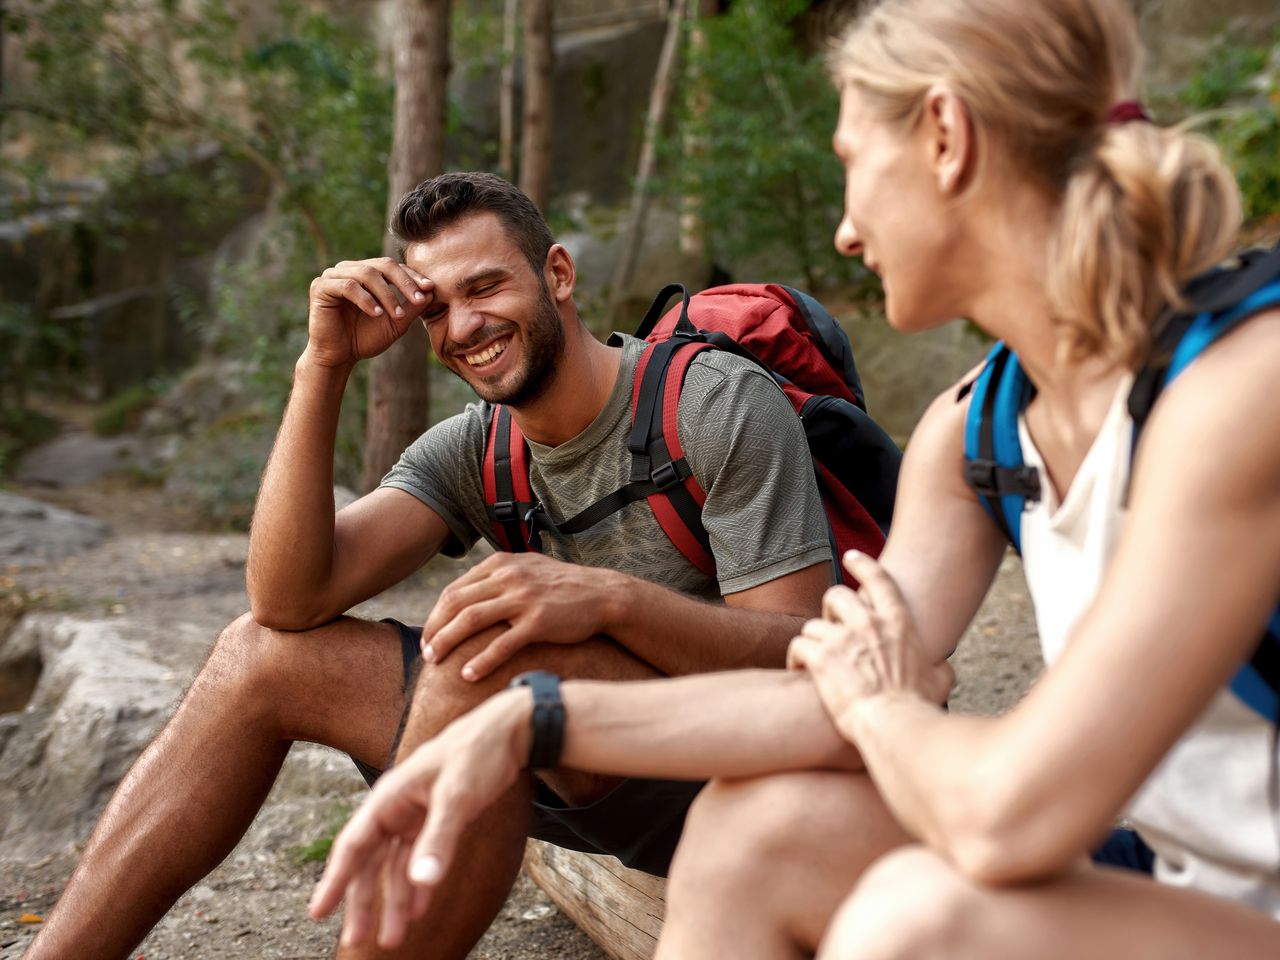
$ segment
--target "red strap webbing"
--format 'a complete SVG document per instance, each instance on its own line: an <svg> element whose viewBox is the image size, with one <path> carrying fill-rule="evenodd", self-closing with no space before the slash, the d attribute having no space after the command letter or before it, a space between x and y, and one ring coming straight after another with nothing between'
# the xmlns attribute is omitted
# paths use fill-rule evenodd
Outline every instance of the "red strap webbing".
<svg viewBox="0 0 1280 960"><path fill-rule="evenodd" d="M679 460L684 454L679 438L678 421L678 404L688 367L697 354L706 349L711 349L711 344L698 343L676 350L669 362L664 383L662 403L662 435L672 461ZM674 507L667 493L657 492L646 498L657 521L674 546L696 567L707 576L715 578L715 560ZM706 495L695 477L690 473L683 483L684 488L700 509L705 503ZM633 394L633 419L643 370L651 351L646 350L637 369L635 390Z"/></svg>

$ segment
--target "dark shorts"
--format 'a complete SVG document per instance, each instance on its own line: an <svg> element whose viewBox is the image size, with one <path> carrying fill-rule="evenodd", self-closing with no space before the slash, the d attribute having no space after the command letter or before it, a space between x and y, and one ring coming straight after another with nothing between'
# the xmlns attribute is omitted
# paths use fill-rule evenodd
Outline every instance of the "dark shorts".
<svg viewBox="0 0 1280 960"><path fill-rule="evenodd" d="M1117 828L1113 830L1104 843L1093 852L1092 859L1095 864L1131 870L1149 875L1153 873L1155 854L1134 830Z"/></svg>
<svg viewBox="0 0 1280 960"><path fill-rule="evenodd" d="M627 866L659 876L666 876L689 808L704 782L627 779L599 800L581 807L571 807L537 779L530 836L573 850L614 856ZM400 635L403 667L403 690L410 693L417 676L421 630L390 619L382 621L397 627ZM366 781L372 786L382 771L352 758ZM408 713L407 705L396 734L393 752L398 745Z"/></svg>

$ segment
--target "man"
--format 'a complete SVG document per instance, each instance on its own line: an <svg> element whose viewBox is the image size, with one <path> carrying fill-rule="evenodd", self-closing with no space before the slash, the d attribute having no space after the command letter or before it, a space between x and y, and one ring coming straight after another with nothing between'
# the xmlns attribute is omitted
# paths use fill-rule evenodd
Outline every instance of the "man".
<svg viewBox="0 0 1280 960"><path fill-rule="evenodd" d="M700 355L689 369L677 417L686 455L707 496L702 516L716 560L716 578L701 573L669 542L644 502L631 505L573 540L544 533L545 555L496 555L479 564L445 590L422 630L343 617L343 611L405 578L440 550L458 556L490 530L480 475L492 403L506 404L530 444L532 489L554 519L569 516L622 484L630 467L626 446L634 369L643 344L629 337L597 342L576 313L573 259L553 240L537 208L514 187L488 174L451 174L423 183L400 202L390 225L404 247L403 264L387 259L340 263L312 282L307 347L297 363L293 393L263 479L250 540L247 578L252 611L224 631L173 718L131 769L104 813L60 901L27 957L124 957L180 895L230 852L264 800L293 740L317 741L349 752L371 779L395 755L406 753L533 666L575 678L638 679L739 667L782 666L786 643L818 608L831 553L800 425L773 380L746 362L714 351ZM664 873L696 785L557 773L519 779L472 825L461 843L467 864L439 886L430 909L393 954L340 946L340 956L464 957L497 913L517 872L526 835L616 855L633 865ZM384 351L420 317L441 362L470 385L483 402L423 434L374 492L333 516L332 450L342 392L356 362ZM421 642L423 666L411 680Z"/></svg>

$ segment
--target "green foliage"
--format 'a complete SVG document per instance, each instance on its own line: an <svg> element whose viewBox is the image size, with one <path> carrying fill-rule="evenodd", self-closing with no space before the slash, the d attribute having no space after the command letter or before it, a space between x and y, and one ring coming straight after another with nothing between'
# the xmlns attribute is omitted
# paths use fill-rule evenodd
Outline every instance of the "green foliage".
<svg viewBox="0 0 1280 960"><path fill-rule="evenodd" d="M57 430L57 422L46 415L34 410L14 406L0 408L0 478L7 476L23 453L53 436Z"/></svg>
<svg viewBox="0 0 1280 960"><path fill-rule="evenodd" d="M115 436L137 426L143 413L153 402L157 393L155 384L142 384L128 388L103 403L94 414L91 423L92 431L99 436Z"/></svg>
<svg viewBox="0 0 1280 960"><path fill-rule="evenodd" d="M74 174L102 182L101 200L85 200L85 221L75 228L91 248L132 254L146 235L184 256L208 250L253 211L266 208L268 229L252 251L217 271L208 303L202 292L173 291L173 307L210 353L239 360L250 372L256 423L228 442L225 424L211 428L209 446L228 445L189 477L196 506L215 524L241 526L248 518L261 466L262 435L269 439L287 394L294 361L305 343L307 287L312 276L335 260L371 257L381 253L393 96L389 62L373 42L367 8L334 9L294 0L244 11L235 0L154 3L150 0L33 0L6 18L9 31L20 34L32 69L31 96L10 84L4 99L6 133L28 146L21 159L0 159L0 181L12 189L2 192L16 215L37 207L51 192L53 168L65 177L69 158L76 158ZM0 407L9 407L3 392L26 387L9 366L48 369L84 352L66 330L43 321L39 304L0 308ZM365 405L363 372L345 407L339 434L338 479L350 483L356 472ZM122 428L143 400L140 391L111 400L98 425L108 431ZM251 455L237 451L237 441L258 451ZM89 290L95 278L84 275L80 285Z"/></svg>
<svg viewBox="0 0 1280 960"><path fill-rule="evenodd" d="M1204 119L1205 129L1221 147L1236 174L1243 196L1247 221L1259 221L1280 215L1280 86L1280 30L1266 44L1240 43L1226 37L1220 38L1178 94L1178 102L1194 111L1209 111Z"/></svg>
<svg viewBox="0 0 1280 960"><path fill-rule="evenodd" d="M307 843L293 848L290 852L291 857L297 865L326 862L337 835L351 815L352 807L346 803L340 804L319 836Z"/></svg>
<svg viewBox="0 0 1280 960"><path fill-rule="evenodd" d="M839 101L819 58L804 55L789 24L808 6L803 0L737 0L724 15L698 21L706 41L686 44L689 95L681 106L677 125L682 141L665 145L664 154L672 172L665 185L670 193L694 199L706 228L711 257L727 264L763 265L770 275L798 274L813 288L830 279L848 279L856 268L834 251L831 239L840 216L841 169L829 146Z"/></svg>

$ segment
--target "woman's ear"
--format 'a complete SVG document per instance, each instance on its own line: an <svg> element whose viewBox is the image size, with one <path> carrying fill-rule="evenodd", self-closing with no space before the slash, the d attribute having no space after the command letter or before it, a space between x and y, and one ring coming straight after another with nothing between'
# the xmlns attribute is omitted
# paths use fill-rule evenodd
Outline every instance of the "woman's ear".
<svg viewBox="0 0 1280 960"><path fill-rule="evenodd" d="M563 302L571 298L576 284L576 268L571 256L563 245L557 243L552 245L548 252L545 268L548 288L553 299L557 302Z"/></svg>
<svg viewBox="0 0 1280 960"><path fill-rule="evenodd" d="M946 86L936 85L925 94L923 124L929 155L928 159L940 191L945 195L955 195L963 191L971 181L976 162L976 143L971 120L967 106L953 90Z"/></svg>

